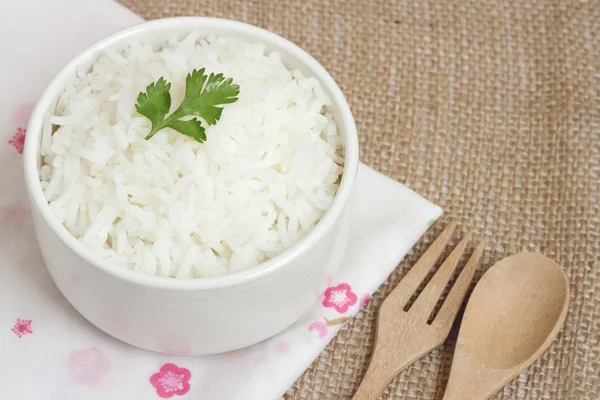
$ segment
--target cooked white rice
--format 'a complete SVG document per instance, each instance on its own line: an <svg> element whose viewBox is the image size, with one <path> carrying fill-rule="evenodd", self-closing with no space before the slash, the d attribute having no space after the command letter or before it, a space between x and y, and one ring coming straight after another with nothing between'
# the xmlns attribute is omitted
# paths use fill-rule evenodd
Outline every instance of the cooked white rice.
<svg viewBox="0 0 600 400"><path fill-rule="evenodd" d="M40 172L42 188L55 216L88 249L118 265L152 275L182 278L215 276L251 267L277 255L306 235L322 217L333 201L342 171L342 141L335 122L328 109L332 104L314 77L305 77L298 71L287 69L276 52L265 52L265 46L228 38L200 38L196 32L181 40L171 39L161 49L140 43L104 53L89 70L81 70L59 99L55 115L50 115L41 142L42 165ZM136 112L135 105L138 94L162 76L171 83L172 111L177 108L183 96L186 76L194 68L224 74L240 86L239 101L225 106L220 121L206 130L207 141L201 144L173 130L162 130L149 140L143 140L150 128L150 121Z"/></svg>

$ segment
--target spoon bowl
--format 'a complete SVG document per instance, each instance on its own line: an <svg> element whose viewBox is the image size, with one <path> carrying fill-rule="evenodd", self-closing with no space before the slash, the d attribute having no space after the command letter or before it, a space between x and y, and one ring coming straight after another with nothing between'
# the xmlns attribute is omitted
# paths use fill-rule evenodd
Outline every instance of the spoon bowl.
<svg viewBox="0 0 600 400"><path fill-rule="evenodd" d="M444 399L451 400L467 399L472 400L488 398L524 369L530 365L547 349L562 327L566 316L569 299L569 285L567 277L559 266L549 258L536 253L523 253L505 258L490 268L477 285L467 305L461 326L449 381Z"/></svg>

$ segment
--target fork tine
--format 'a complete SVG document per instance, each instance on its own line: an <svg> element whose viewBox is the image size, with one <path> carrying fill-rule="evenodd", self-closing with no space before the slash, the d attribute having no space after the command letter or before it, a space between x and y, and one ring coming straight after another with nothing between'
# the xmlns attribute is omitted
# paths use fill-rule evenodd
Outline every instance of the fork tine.
<svg viewBox="0 0 600 400"><path fill-rule="evenodd" d="M397 286L387 297L385 301L391 300L387 303L393 302L400 302L403 308L410 299L436 262L449 241L457 225L456 221L451 221L440 235L436 239L407 273Z"/></svg>
<svg viewBox="0 0 600 400"><path fill-rule="evenodd" d="M427 322L431 313L438 301L448 282L452 276L459 261L472 235L472 229L459 243L446 259L418 297L409 311L422 314Z"/></svg>
<svg viewBox="0 0 600 400"><path fill-rule="evenodd" d="M484 250L486 243L484 239L478 246L471 256L469 260L455 283L434 320L433 323L442 326L447 326L450 328L463 302L475 272L478 266Z"/></svg>

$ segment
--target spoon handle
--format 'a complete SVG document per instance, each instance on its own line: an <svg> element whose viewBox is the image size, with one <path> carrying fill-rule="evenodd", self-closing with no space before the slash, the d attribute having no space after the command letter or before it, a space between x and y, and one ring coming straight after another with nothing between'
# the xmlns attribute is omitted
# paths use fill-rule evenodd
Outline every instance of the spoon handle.
<svg viewBox="0 0 600 400"><path fill-rule="evenodd" d="M453 383L454 382L450 381L447 386L444 395L443 400L485 400L489 398L491 394L487 393L487 394L483 391L479 390L478 385L474 385L473 382L466 381Z"/></svg>
<svg viewBox="0 0 600 400"><path fill-rule="evenodd" d="M468 353L464 351L457 345L449 378L444 395L443 400L485 400L492 396L497 390L503 386L504 379L488 369L480 365L471 358Z"/></svg>

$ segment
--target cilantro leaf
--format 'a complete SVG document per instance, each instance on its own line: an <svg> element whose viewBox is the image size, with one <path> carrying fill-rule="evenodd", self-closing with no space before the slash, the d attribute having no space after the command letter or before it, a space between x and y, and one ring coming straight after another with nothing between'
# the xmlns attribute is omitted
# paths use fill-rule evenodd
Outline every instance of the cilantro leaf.
<svg viewBox="0 0 600 400"><path fill-rule="evenodd" d="M194 70L186 76L186 83L185 98L187 99L199 95L203 88L207 78L205 74L205 68L198 70Z"/></svg>
<svg viewBox="0 0 600 400"><path fill-rule="evenodd" d="M203 69L199 71L194 71L186 78L186 93L180 107L188 115L196 115L201 117L210 125L214 125L220 118L222 112L222 108L216 106L236 102L239 91L239 86L234 84L231 78L227 79L221 74L216 75L211 73L207 80ZM207 81L203 91L196 90L198 86L204 85L204 81ZM192 90L187 91L190 84L192 85Z"/></svg>
<svg viewBox="0 0 600 400"><path fill-rule="evenodd" d="M239 86L233 83L232 78L226 78L221 74L211 74L207 76L204 68L197 70L193 70L186 78L186 88L184 98L178 108L171 115L165 117L171 107L170 84L162 77L155 83L151 84L146 88L146 92L141 92L138 97L136 109L140 114L148 118L152 124L150 132L145 139L151 138L155 133L164 128L171 128L202 143L206 140L205 129L198 118L194 118L186 121L180 119L189 116L196 116L202 118L209 126L217 123L221 116L223 108L217 106L232 103L238 100Z"/></svg>
<svg viewBox="0 0 600 400"><path fill-rule="evenodd" d="M186 121L178 120L172 121L169 125L171 128L183 134L192 138L201 143L206 140L205 128L201 124L200 120L195 118Z"/></svg>
<svg viewBox="0 0 600 400"><path fill-rule="evenodd" d="M140 114L150 119L152 126L150 134L146 139L150 137L160 129L165 116L169 111L171 104L170 88L171 84L167 83L165 79L161 77L158 81L147 86L146 91L140 93L137 100L136 109Z"/></svg>

